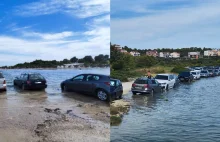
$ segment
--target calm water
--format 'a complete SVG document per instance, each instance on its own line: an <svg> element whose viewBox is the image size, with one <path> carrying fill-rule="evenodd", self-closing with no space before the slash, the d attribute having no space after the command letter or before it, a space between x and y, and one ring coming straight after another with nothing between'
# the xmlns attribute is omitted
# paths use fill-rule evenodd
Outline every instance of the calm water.
<svg viewBox="0 0 220 142"><path fill-rule="evenodd" d="M132 101L132 105L131 109L128 114L124 116L123 121L119 126L115 126L111 127L111 141L114 142L118 141L125 142L131 141L138 142L210 142L214 141L219 142L220 140L220 89L219 85L220 81L220 77L215 77L213 78L202 79L191 84L182 84L177 88L164 93L153 96L145 95L141 95L133 96L130 92L125 98Z"/></svg>
<svg viewBox="0 0 220 142"><path fill-rule="evenodd" d="M65 69L47 70L28 69L22 69L4 70L0 70L2 72L3 72L5 79L6 77L7 85L7 90L6 94L8 95L12 95L15 94L20 91L20 90L14 87L13 85L13 81L15 77L20 75L22 73L34 72L42 74L45 78L46 78L48 87L46 88L45 92L48 94L59 94L61 93L60 84L63 81L67 79L69 79L79 74L84 73L94 73L110 75L110 69L108 68L89 68L87 69L81 69L83 70L75 69Z"/></svg>

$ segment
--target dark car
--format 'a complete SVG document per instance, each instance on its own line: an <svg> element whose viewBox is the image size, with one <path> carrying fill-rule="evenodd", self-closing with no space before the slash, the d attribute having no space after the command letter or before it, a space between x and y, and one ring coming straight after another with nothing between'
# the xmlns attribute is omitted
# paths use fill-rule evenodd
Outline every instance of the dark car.
<svg viewBox="0 0 220 142"><path fill-rule="evenodd" d="M162 87L159 82L154 79L148 79L147 77L144 77L136 79L132 85L132 86L131 90L133 94L140 93L149 93L153 94L155 92L160 92L162 91Z"/></svg>
<svg viewBox="0 0 220 142"><path fill-rule="evenodd" d="M183 71L185 72L181 72L178 76L178 79L183 82L184 81L190 82L193 81L193 77L194 78L192 74L188 71Z"/></svg>
<svg viewBox="0 0 220 142"><path fill-rule="evenodd" d="M61 87L62 91L66 91L83 93L86 94L93 95L97 96L100 100L105 101L110 101L110 77L106 75L96 74L80 74L70 79L66 80L61 83Z"/></svg>
<svg viewBox="0 0 220 142"><path fill-rule="evenodd" d="M110 85L111 99L112 101L116 99L121 99L122 97L123 91L123 87L121 81L117 79L110 79Z"/></svg>
<svg viewBox="0 0 220 142"><path fill-rule="evenodd" d="M209 76L213 77L216 76L216 72L215 74L213 69L208 69L209 75Z"/></svg>
<svg viewBox="0 0 220 142"><path fill-rule="evenodd" d="M220 75L220 71L217 69L215 69L214 72L215 76L219 76Z"/></svg>
<svg viewBox="0 0 220 142"><path fill-rule="evenodd" d="M39 89L39 90L47 88L46 80L41 74L37 73L24 73L26 74L21 74L20 76L15 78L14 83L14 85L19 87L23 89L21 90L34 89Z"/></svg>

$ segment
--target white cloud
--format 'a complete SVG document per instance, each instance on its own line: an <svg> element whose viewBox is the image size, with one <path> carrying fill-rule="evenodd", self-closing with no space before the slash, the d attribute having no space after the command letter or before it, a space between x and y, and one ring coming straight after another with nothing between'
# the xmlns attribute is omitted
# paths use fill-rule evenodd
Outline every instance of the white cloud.
<svg viewBox="0 0 220 142"><path fill-rule="evenodd" d="M77 35L77 34L70 31L63 31L65 32L55 33L46 33L30 32L23 32L23 36L28 37L36 37L34 38L38 37L42 39L49 40L62 39L66 39L64 38L70 37L76 35Z"/></svg>
<svg viewBox="0 0 220 142"><path fill-rule="evenodd" d="M64 13L68 13L68 14L82 18L101 15L107 13L109 13L110 9L110 0L51 0L45 1L41 0L41 1L27 4L17 7L16 12L15 10L16 14L24 16L31 16L46 15L59 12Z"/></svg>
<svg viewBox="0 0 220 142"><path fill-rule="evenodd" d="M218 37L220 36L219 32L215 31L218 29L220 20L219 21L220 12L220 8L219 10L220 3L216 1L214 4L213 0L211 3L203 3L199 4L195 7L187 7L170 10L167 10L162 13L157 13L150 15L146 15L139 17L132 17L124 19L122 18L115 18L111 19L111 39L112 43L117 43L138 48L161 48L172 47L191 46L202 43L201 41L207 41L205 45L215 45L212 43L208 43L210 38L206 29L210 29L212 26L212 31L214 36ZM195 35L195 33L200 33L195 37L189 35ZM218 42L216 39L215 44L216 46Z"/></svg>

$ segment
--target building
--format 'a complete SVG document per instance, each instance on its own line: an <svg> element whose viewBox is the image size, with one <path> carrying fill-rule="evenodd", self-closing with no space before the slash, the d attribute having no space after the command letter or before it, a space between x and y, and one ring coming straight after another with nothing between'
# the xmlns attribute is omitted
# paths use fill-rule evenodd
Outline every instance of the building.
<svg viewBox="0 0 220 142"><path fill-rule="evenodd" d="M198 59L200 56L200 52L188 52L188 57L194 59Z"/></svg>
<svg viewBox="0 0 220 142"><path fill-rule="evenodd" d="M170 57L170 53L168 52L160 52L159 55L159 57L164 58L169 58Z"/></svg>
<svg viewBox="0 0 220 142"><path fill-rule="evenodd" d="M177 52L173 52L172 54L171 52L169 57L172 58L180 58L180 53Z"/></svg>
<svg viewBox="0 0 220 142"><path fill-rule="evenodd" d="M127 51L123 49L121 49L120 52L123 53L127 53Z"/></svg>
<svg viewBox="0 0 220 142"><path fill-rule="evenodd" d="M158 57L158 52L155 50L150 50L152 51L147 51L146 54L147 56L151 56Z"/></svg>
<svg viewBox="0 0 220 142"><path fill-rule="evenodd" d="M131 51L130 54L133 56L140 56L140 53L135 51Z"/></svg>
<svg viewBox="0 0 220 142"><path fill-rule="evenodd" d="M219 56L220 54L219 50L206 50L208 51L204 51L204 56Z"/></svg>

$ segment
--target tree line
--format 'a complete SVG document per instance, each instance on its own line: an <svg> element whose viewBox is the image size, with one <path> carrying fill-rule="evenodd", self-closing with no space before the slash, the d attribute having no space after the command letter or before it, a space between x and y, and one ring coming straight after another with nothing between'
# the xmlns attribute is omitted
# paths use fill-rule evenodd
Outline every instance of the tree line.
<svg viewBox="0 0 220 142"><path fill-rule="evenodd" d="M20 63L13 66L3 66L0 68L55 68L64 64L75 63L84 63L86 67L87 66L100 66L100 67L104 65L108 65L109 63L109 55L98 54L100 55L93 57L89 55L82 58L78 58L75 56L69 59L64 59L61 61L53 60L49 61L41 60L37 60L30 62Z"/></svg>

